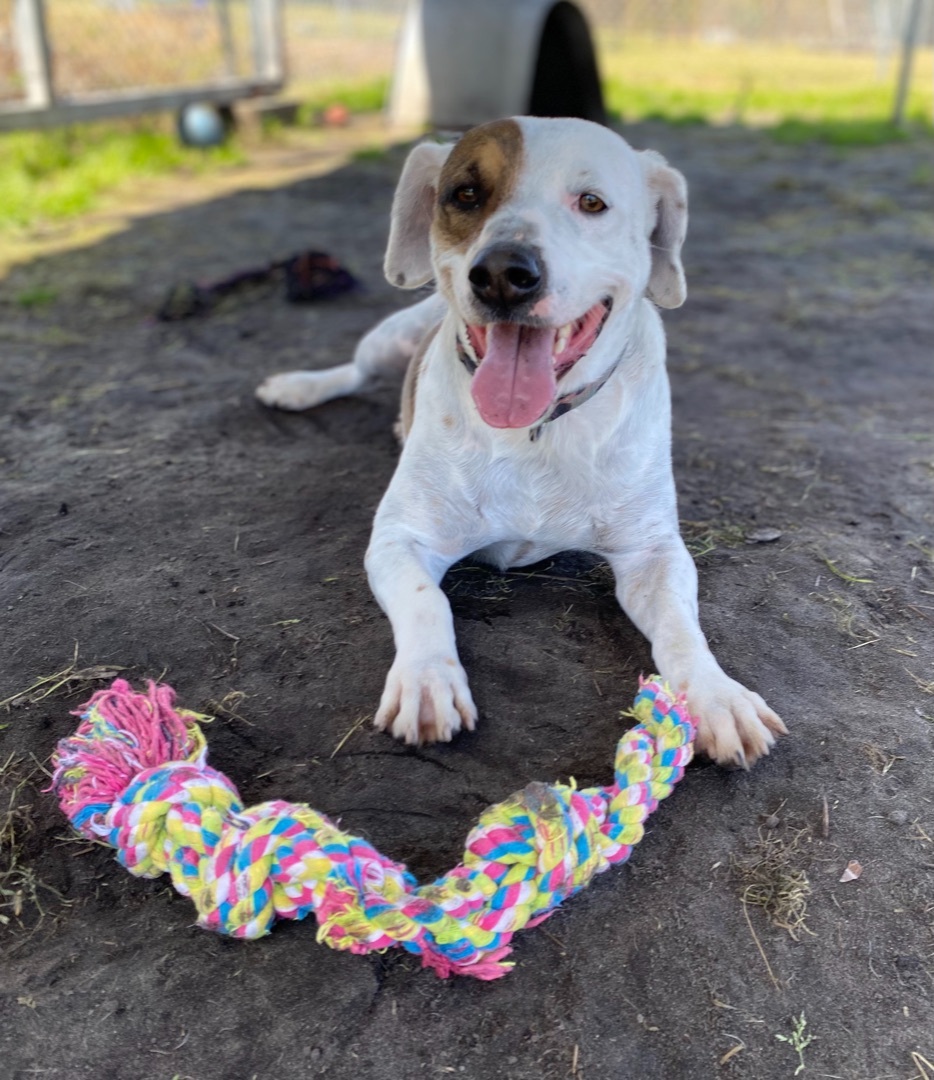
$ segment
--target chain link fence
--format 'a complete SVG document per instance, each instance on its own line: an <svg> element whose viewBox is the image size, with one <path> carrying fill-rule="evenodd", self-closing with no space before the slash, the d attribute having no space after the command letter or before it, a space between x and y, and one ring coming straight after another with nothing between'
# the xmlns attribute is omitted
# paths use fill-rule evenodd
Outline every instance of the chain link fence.
<svg viewBox="0 0 934 1080"><path fill-rule="evenodd" d="M169 87L245 76L254 68L248 0L46 0L45 7L55 93L64 99L87 92ZM581 6L590 18L598 45L618 45L633 37L675 38L727 45L733 43L792 44L808 49L830 49L875 53L882 61L896 50L911 0L582 0ZM309 86L332 86L391 76L396 40L407 0L284 0L287 71L297 92ZM25 0L0 0L0 103L19 100L26 94L16 38L17 9ZM934 2L925 0L920 39L929 44L934 36Z"/></svg>
<svg viewBox="0 0 934 1080"><path fill-rule="evenodd" d="M199 99L226 105L237 98L276 91L282 84L281 33L277 0L0 0L0 127L44 125L164 109L176 109Z"/></svg>
<svg viewBox="0 0 934 1080"><path fill-rule="evenodd" d="M804 48L871 52L892 47L898 40L906 23L911 0L582 0L581 4L599 35L695 39L716 44L749 43L793 44ZM934 19L934 5L928 4L924 41L931 42Z"/></svg>
<svg viewBox="0 0 934 1080"><path fill-rule="evenodd" d="M598 45L617 46L634 37L691 40L726 46L746 43L795 45L804 49L858 52L889 58L898 48L912 0L577 0L589 19ZM286 0L289 77L301 84L311 81L336 83L391 74L396 37L408 0L332 0L326 3L307 0ZM934 43L934 2L926 0L919 41Z"/></svg>
<svg viewBox="0 0 934 1080"><path fill-rule="evenodd" d="M205 0L193 3L188 0L51 0L45 6L45 24L50 45L55 96L64 99L90 92L169 87L248 75L250 68L250 25L245 3L234 0ZM26 89L17 49L17 0L0 0L0 99L24 98Z"/></svg>
<svg viewBox="0 0 934 1080"><path fill-rule="evenodd" d="M0 0L0 102L17 100L22 96L23 86L14 33L14 0Z"/></svg>
<svg viewBox="0 0 934 1080"><path fill-rule="evenodd" d="M308 86L336 86L391 77L397 39L406 5L406 0L292 0L285 0L287 70L292 84L298 90Z"/></svg>

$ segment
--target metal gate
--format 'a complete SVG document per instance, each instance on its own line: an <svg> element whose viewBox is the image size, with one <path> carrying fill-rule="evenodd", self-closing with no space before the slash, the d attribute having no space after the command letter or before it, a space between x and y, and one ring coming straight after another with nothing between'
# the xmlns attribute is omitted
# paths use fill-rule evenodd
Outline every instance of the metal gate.
<svg viewBox="0 0 934 1080"><path fill-rule="evenodd" d="M0 129L48 126L154 111L177 110L197 101L226 106L238 99L273 93L282 88L285 74L280 0L0 0Z"/></svg>

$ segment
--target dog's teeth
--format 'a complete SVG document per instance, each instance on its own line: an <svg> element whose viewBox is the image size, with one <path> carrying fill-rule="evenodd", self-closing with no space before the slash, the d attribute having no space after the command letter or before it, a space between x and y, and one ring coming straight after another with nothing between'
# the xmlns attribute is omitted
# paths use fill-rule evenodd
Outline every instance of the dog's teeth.
<svg viewBox="0 0 934 1080"><path fill-rule="evenodd" d="M555 343L554 352L557 356L566 349L571 335L572 327L570 323L561 327L558 332Z"/></svg>

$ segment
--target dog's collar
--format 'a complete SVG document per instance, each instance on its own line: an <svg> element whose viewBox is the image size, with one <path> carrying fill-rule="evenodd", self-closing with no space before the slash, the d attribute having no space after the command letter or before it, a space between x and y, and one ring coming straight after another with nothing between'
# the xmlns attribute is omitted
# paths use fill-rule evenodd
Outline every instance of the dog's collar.
<svg viewBox="0 0 934 1080"><path fill-rule="evenodd" d="M553 403L548 413L529 430L530 441L535 442L541 435L545 424L554 420L585 403L598 393L614 373L623 357L622 353L598 379L579 388L562 395ZM458 335L457 340L457 349L459 358L471 377L477 370L479 365L468 353Z"/></svg>

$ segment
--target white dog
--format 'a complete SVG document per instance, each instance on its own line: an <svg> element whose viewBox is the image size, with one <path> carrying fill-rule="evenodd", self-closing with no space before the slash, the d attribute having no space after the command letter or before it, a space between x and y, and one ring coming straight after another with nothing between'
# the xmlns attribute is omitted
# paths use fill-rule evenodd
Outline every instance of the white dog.
<svg viewBox="0 0 934 1080"><path fill-rule="evenodd" d="M521 117L476 127L453 145L422 144L410 152L393 203L385 272L390 283L412 290L434 279L438 293L382 322L360 342L353 363L320 372L294 372L271 377L256 391L261 401L284 409L304 409L407 370L401 420L404 445L396 472L378 510L366 561L371 589L392 623L396 653L374 723L410 743L449 739L463 726L472 730L478 714L457 652L450 606L438 583L451 565L470 553L500 568L524 566L570 548L594 552L611 564L621 607L651 642L656 667L699 720L697 747L719 762L747 766L769 750L785 725L760 697L727 676L712 656L699 625L695 566L680 537L670 455L670 401L663 330L656 307L679 307L687 296L680 256L687 220L685 179L654 152L636 152L614 132L588 121Z"/></svg>

